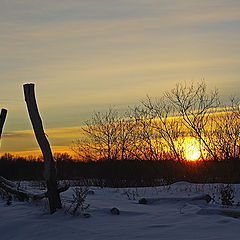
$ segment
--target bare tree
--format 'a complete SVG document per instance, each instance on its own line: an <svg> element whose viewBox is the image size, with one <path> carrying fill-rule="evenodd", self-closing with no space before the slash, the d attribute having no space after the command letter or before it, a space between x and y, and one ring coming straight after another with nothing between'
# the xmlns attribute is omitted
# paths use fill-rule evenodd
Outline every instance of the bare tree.
<svg viewBox="0 0 240 240"><path fill-rule="evenodd" d="M173 88L170 92L166 92L165 95L170 101L175 109L177 114L182 118L184 124L189 130L194 137L196 137L203 146L214 160L217 160L217 156L212 150L209 143L205 137L208 130L208 124L209 116L217 106L219 106L218 92L215 90L209 93L207 93L206 85L203 81L199 83L183 84L177 84L175 88Z"/></svg>
<svg viewBox="0 0 240 240"><path fill-rule="evenodd" d="M83 129L85 137L75 142L75 149L83 159L132 159L147 160L174 159L181 161L186 158L186 147L188 143L189 137L195 138L199 145L197 147L201 153L201 158L217 160L233 157L239 157L240 151L240 115L239 102L232 100L231 104L221 109L221 114L219 106L220 106L217 90L207 91L206 83L202 82L186 84L178 84L170 91L164 93L163 97L157 99L153 99L149 97L138 106L131 109L130 114L122 116L115 110L110 109L105 113L95 113L92 118Z"/></svg>
<svg viewBox="0 0 240 240"><path fill-rule="evenodd" d="M131 118L134 119L135 125L134 131L133 131L132 135L132 139L133 139L131 143L132 154L135 158L143 160L157 160L162 159L163 153L164 155L164 150L166 150L163 146L163 141L160 141L158 133L156 131L153 126L154 122L151 116L147 113L145 108L142 105L131 109Z"/></svg>
<svg viewBox="0 0 240 240"><path fill-rule="evenodd" d="M136 124L135 123L132 119L129 118L119 117L117 121L117 139L118 156L119 154L118 159L122 160L129 159L131 158L132 152L133 136L135 133Z"/></svg>
<svg viewBox="0 0 240 240"><path fill-rule="evenodd" d="M85 135L89 141L87 145L86 146L89 150L91 147L93 151L98 153L99 158L111 160L112 159L116 159L118 154L117 140L118 134L118 122L117 124L118 116L118 112L112 108L109 108L108 112L102 113L98 112L93 114L92 119L86 122L86 126L82 128L83 131Z"/></svg>
<svg viewBox="0 0 240 240"><path fill-rule="evenodd" d="M92 160L105 159L109 160L116 159L122 160L129 159L132 153L132 148L130 147L133 140L132 136L134 131L135 125L134 121L128 117L120 115L117 111L110 107L105 113L94 113L91 120L87 121L85 126L82 129L83 138L74 141L72 148L75 153L83 160Z"/></svg>
<svg viewBox="0 0 240 240"><path fill-rule="evenodd" d="M86 137L86 131L82 131L83 137L80 139L78 139L74 140L72 145L71 148L75 153L81 161L94 161L98 160L102 158L102 155L100 150L98 144L93 142L93 140L89 135L89 133L88 132Z"/></svg>
<svg viewBox="0 0 240 240"><path fill-rule="evenodd" d="M169 157L172 158L169 154L173 153L173 157L179 161L181 160L181 155L178 150L179 139L182 135L181 122L174 118L174 109L172 105L167 101L166 97L162 97L159 99L153 100L147 96L147 99L142 102L142 106L137 110L146 116L145 119L145 123L147 120L149 125L150 123L153 130L154 139L158 141L158 142L168 153Z"/></svg>
<svg viewBox="0 0 240 240"><path fill-rule="evenodd" d="M211 139L211 147L216 153L220 159L238 158L240 155L240 113L239 102L235 99L231 99L230 104L220 109L221 111L212 115L211 118L211 125L209 128L209 139Z"/></svg>

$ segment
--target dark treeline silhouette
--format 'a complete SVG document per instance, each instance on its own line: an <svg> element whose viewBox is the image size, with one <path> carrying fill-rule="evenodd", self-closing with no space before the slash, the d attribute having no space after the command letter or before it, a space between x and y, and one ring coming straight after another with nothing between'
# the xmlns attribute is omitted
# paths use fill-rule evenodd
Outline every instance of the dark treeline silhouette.
<svg viewBox="0 0 240 240"><path fill-rule="evenodd" d="M31 157L26 158L17 156L14 156L10 154L6 153L0 159L0 176L14 180L34 180L32 179L38 180L43 179L41 175L43 171L43 161L37 158Z"/></svg>
<svg viewBox="0 0 240 240"><path fill-rule="evenodd" d="M239 174L237 170L239 167L239 159L230 159L223 161L217 161L179 162L175 160L148 161L144 160L115 160L81 161L73 160L72 157L67 154L55 154L56 158L57 176L59 180L81 180L83 185L84 184L94 185L104 187L118 187L141 186L153 186L171 183L178 181L186 181L200 183L215 182L236 183L240 182ZM43 168L43 161L38 158L31 158L15 157L9 154L5 154L0 159L0 175L11 180L43 180L42 172Z"/></svg>

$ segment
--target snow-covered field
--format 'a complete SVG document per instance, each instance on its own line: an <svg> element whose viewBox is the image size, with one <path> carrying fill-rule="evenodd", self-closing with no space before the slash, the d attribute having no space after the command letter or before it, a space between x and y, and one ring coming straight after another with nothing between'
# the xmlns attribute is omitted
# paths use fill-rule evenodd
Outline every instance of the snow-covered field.
<svg viewBox="0 0 240 240"><path fill-rule="evenodd" d="M91 192L87 197L85 202L90 205L85 211L85 216L83 213L73 216L65 211L69 205L72 198L73 187L61 195L64 203L64 208L52 215L47 214L46 204L46 200L35 203L20 202L14 201L9 206L2 200L0 200L0 240L7 240L77 240L81 239L88 240L92 239L101 240L128 240L142 239L147 240L152 239L185 240L206 239L210 240L214 239L219 240L224 239L235 240L240 239L240 207L236 205L229 207L223 206L218 203L219 192L221 187L219 184L193 184L182 182L167 186L148 188L138 188L118 189L90 187ZM208 194L215 197L216 202L212 201L209 203L203 200L193 200L194 197L199 196L204 194ZM240 201L240 186L235 185L235 202ZM120 210L120 215L114 215L110 211L114 206ZM149 204L139 204L138 200L142 198L146 198Z"/></svg>

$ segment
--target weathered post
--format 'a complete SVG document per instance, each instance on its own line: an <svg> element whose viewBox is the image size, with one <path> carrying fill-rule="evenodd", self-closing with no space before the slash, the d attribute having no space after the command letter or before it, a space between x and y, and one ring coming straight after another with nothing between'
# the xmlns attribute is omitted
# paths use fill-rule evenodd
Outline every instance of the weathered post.
<svg viewBox="0 0 240 240"><path fill-rule="evenodd" d="M2 132L5 121L7 114L7 110L5 109L1 109L0 118L0 140L1 138Z"/></svg>
<svg viewBox="0 0 240 240"><path fill-rule="evenodd" d="M23 86L24 90L24 94L30 119L33 127L34 133L43 155L44 161L44 177L46 181L47 185L47 190L48 198L50 209L51 214L55 212L57 208L62 208L60 197L57 186L56 173L55 164L50 146L45 134L42 121L39 113L35 96L34 88L34 84L24 84Z"/></svg>

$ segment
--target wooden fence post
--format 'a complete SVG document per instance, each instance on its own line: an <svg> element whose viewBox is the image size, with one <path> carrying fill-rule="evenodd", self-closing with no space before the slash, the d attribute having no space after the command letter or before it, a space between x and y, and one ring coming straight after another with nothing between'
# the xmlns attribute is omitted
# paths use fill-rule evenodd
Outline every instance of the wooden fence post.
<svg viewBox="0 0 240 240"><path fill-rule="evenodd" d="M49 205L51 214L55 212L57 208L62 208L61 201L57 186L56 171L55 164L50 146L45 134L42 121L39 113L35 96L34 88L34 84L30 84L24 84L23 86L24 90L24 94L30 119L33 127L34 133L43 155L44 161L44 177L46 181L47 185L48 197Z"/></svg>
<svg viewBox="0 0 240 240"><path fill-rule="evenodd" d="M1 138L2 132L5 121L7 114L7 110L5 109L1 109L0 120L0 140Z"/></svg>

